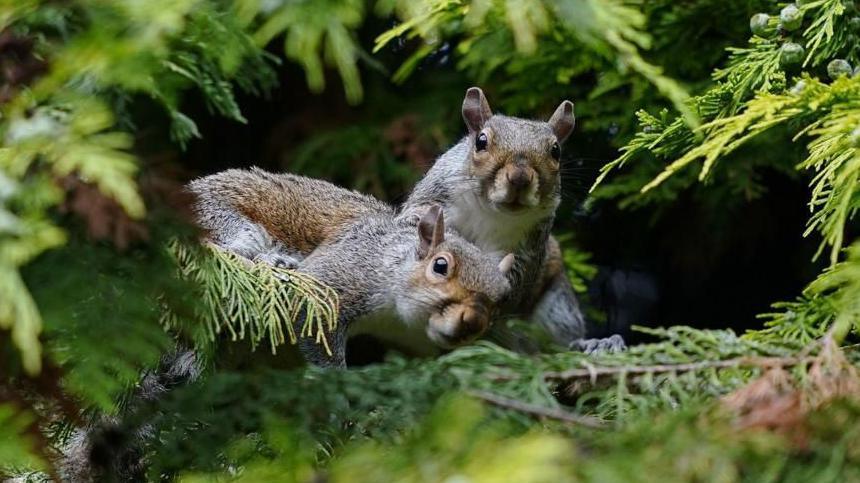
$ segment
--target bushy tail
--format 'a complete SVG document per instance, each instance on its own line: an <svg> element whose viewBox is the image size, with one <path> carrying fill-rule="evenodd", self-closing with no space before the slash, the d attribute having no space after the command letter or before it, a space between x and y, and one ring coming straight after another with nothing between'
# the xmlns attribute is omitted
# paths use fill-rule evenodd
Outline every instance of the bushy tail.
<svg viewBox="0 0 860 483"><path fill-rule="evenodd" d="M97 415L86 428L77 429L64 449L57 468L63 481L79 483L95 481L118 482L145 481L146 459L146 449L155 435L151 422L147 420L141 421L143 409L155 403L175 387L193 382L200 376L204 365L198 352L183 348L178 348L173 352L164 355L156 369L145 371L135 389L126 397L118 416Z"/></svg>

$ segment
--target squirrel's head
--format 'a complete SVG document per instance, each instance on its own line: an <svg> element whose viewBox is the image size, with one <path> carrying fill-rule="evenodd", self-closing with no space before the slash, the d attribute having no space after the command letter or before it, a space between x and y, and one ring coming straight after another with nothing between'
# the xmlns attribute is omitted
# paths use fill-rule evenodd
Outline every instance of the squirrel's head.
<svg viewBox="0 0 860 483"><path fill-rule="evenodd" d="M501 258L483 253L472 244L451 232L445 233L444 217L440 206L433 206L423 215L418 224L417 262L409 280L406 294L398 303L400 310L409 314L410 318L428 320L426 331L429 338L438 345L447 348L470 342L484 333L490 325L491 317L498 301L505 296L510 288L507 275L513 265L514 255L509 254Z"/></svg>
<svg viewBox="0 0 860 483"><path fill-rule="evenodd" d="M481 89L473 87L467 90L462 109L462 114L469 131L470 166L468 173L478 181L482 196L495 209L507 212L539 209L554 210L560 201L560 170L561 146L574 128L574 105L569 101L562 102L547 122L533 121L493 114Z"/></svg>

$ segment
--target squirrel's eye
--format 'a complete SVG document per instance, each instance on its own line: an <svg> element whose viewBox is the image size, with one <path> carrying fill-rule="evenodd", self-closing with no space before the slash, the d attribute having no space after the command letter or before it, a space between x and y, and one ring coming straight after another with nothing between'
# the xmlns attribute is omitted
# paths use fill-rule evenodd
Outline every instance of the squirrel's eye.
<svg viewBox="0 0 860 483"><path fill-rule="evenodd" d="M488 142L486 134L482 132L477 135L476 139L475 144L476 151L482 151L486 150Z"/></svg>
<svg viewBox="0 0 860 483"><path fill-rule="evenodd" d="M437 257L433 262L433 266L432 268L434 273L444 276L446 276L448 272L448 261L443 257Z"/></svg>
<svg viewBox="0 0 860 483"><path fill-rule="evenodd" d="M557 161L560 159L560 148L559 144L556 142L552 145L550 153L553 158Z"/></svg>

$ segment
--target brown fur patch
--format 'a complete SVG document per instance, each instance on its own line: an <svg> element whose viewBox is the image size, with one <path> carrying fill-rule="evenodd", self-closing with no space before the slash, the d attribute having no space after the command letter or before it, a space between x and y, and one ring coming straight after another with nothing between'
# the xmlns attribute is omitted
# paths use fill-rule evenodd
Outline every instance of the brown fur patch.
<svg viewBox="0 0 860 483"><path fill-rule="evenodd" d="M546 256L541 270L539 283L533 285L531 297L525 300L537 301L543 293L547 290L549 286L556 277L561 274L565 274L565 267L560 247L557 241L554 237L550 236L547 240L546 249ZM529 303L529 308L533 305Z"/></svg>
<svg viewBox="0 0 860 483"><path fill-rule="evenodd" d="M240 213L264 227L270 235L287 246L308 253L327 240L341 232L346 225L359 217L374 213L392 211L389 207L365 195L338 187L328 182L287 174L275 174L256 170L244 172L242 176L230 176L230 185L224 188L229 191L231 202Z"/></svg>

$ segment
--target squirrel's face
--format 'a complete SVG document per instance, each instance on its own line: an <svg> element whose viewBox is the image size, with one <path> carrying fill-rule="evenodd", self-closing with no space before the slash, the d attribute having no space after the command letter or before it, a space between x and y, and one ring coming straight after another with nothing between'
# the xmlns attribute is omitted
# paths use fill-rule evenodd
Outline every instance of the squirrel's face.
<svg viewBox="0 0 860 483"><path fill-rule="evenodd" d="M501 259L484 253L463 239L449 234L446 240L442 210L435 205L419 222L419 243L417 253L418 260L409 281L408 292L398 303L401 312L409 313L413 319L420 318L428 321L425 332L433 342L442 347L449 348L470 342L483 334L489 327L497 302L505 296L510 288L507 275L513 263L513 255L509 254Z"/></svg>
<svg viewBox="0 0 860 483"><path fill-rule="evenodd" d="M476 180L482 196L492 207L501 211L512 212L540 209L551 211L557 207L560 199L560 173L561 145L574 127L573 104L566 100L559 106L548 122L538 122L492 114L485 97L480 89L472 88L467 91L463 106L463 116L469 130L471 157L469 175Z"/></svg>

